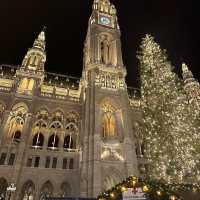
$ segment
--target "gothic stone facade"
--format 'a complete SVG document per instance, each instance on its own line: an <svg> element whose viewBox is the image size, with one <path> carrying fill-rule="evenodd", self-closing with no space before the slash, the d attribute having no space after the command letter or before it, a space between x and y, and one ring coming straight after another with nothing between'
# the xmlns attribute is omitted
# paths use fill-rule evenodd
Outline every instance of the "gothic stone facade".
<svg viewBox="0 0 200 200"><path fill-rule="evenodd" d="M125 82L126 70L122 60L120 33L115 7L107 0L94 0L93 11L89 21L87 36L85 41L83 73L80 79L45 72L44 66L46 61L45 46L45 34L43 30L34 42L33 47L29 49L21 65L17 67L1 65L0 89L0 195L5 196L6 187L12 183L16 184L16 190L12 198L18 200L33 200L42 199L46 196L95 197L102 191L111 187L129 175L139 175L138 166L144 170L144 163L141 148L136 148L142 145L137 135L137 125L141 120L139 108L140 103L135 92L132 96Z"/></svg>

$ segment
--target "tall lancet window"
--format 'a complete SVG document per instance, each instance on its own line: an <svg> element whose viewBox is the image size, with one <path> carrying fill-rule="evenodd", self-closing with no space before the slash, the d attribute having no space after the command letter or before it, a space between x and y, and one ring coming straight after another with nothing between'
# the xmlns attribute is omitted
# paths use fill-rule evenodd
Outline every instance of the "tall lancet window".
<svg viewBox="0 0 200 200"><path fill-rule="evenodd" d="M117 135L116 122L115 110L114 109L110 104L106 104L103 106L103 110L102 125L103 137L106 138L112 138L116 136Z"/></svg>
<svg viewBox="0 0 200 200"><path fill-rule="evenodd" d="M7 138L12 139L12 142L17 142L17 143L21 141L23 128L24 128L26 116L28 109L25 104L21 103L20 103L18 104L17 104L13 107L8 120L7 123Z"/></svg>

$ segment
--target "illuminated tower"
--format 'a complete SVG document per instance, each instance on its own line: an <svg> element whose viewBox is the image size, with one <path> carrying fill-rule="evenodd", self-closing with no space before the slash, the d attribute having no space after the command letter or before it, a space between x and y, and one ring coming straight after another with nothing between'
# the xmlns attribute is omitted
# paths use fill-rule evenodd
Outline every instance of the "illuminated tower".
<svg viewBox="0 0 200 200"><path fill-rule="evenodd" d="M86 37L84 52L84 65L82 81L84 106L83 111L83 153L81 175L81 196L95 197L102 191L111 187L118 183L124 178L133 174L137 175L137 162L135 150L132 125L130 117L131 116L126 84L125 82L126 70L123 64L122 57L119 25L118 24L115 6L108 0L95 0L93 4L93 9L92 14L89 20L87 36Z"/></svg>
<svg viewBox="0 0 200 200"><path fill-rule="evenodd" d="M38 36L38 37L34 42L33 47L29 49L26 55L23 60L22 65L16 74L18 78L19 82L18 87L17 89L18 93L26 95L32 95L34 90L40 86L44 78L44 65L46 60L45 45L45 34L43 30Z"/></svg>

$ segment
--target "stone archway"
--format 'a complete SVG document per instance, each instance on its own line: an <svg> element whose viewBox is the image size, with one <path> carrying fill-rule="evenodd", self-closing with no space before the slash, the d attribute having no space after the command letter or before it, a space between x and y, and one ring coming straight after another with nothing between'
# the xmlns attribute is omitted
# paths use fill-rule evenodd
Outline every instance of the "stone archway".
<svg viewBox="0 0 200 200"><path fill-rule="evenodd" d="M35 200L35 187L34 183L30 180L26 182L25 182L22 188L21 193L21 198L19 199L24 200Z"/></svg>
<svg viewBox="0 0 200 200"><path fill-rule="evenodd" d="M52 183L50 181L46 181L42 186L40 191L40 195L39 199L42 200L46 199L46 197L51 197L53 195L53 191L54 189Z"/></svg>
<svg viewBox="0 0 200 200"><path fill-rule="evenodd" d="M113 168L108 168L110 169L106 170L106 172L104 176L103 183L103 190L105 191L110 189L114 186L121 182L122 178L122 174L117 169Z"/></svg>

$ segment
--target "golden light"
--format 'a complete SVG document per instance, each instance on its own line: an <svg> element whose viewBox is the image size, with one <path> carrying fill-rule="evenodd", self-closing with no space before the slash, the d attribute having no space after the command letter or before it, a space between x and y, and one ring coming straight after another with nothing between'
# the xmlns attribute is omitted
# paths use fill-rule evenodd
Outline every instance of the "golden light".
<svg viewBox="0 0 200 200"><path fill-rule="evenodd" d="M197 192L197 188L193 188L192 190L193 192Z"/></svg>
<svg viewBox="0 0 200 200"><path fill-rule="evenodd" d="M132 182L133 186L135 186L137 182L135 181L137 180L133 180Z"/></svg>
<svg viewBox="0 0 200 200"><path fill-rule="evenodd" d="M150 189L146 186L144 186L143 189L144 192L148 192L149 190Z"/></svg>
<svg viewBox="0 0 200 200"><path fill-rule="evenodd" d="M170 196L170 200L176 200L176 198L173 194L173 196Z"/></svg>
<svg viewBox="0 0 200 200"><path fill-rule="evenodd" d="M157 191L157 195L160 196L161 196L161 191Z"/></svg>
<svg viewBox="0 0 200 200"><path fill-rule="evenodd" d="M115 197L114 193L111 193L110 195L113 199Z"/></svg>
<svg viewBox="0 0 200 200"><path fill-rule="evenodd" d="M124 192L128 189L124 186L122 186L121 189L122 192Z"/></svg>

